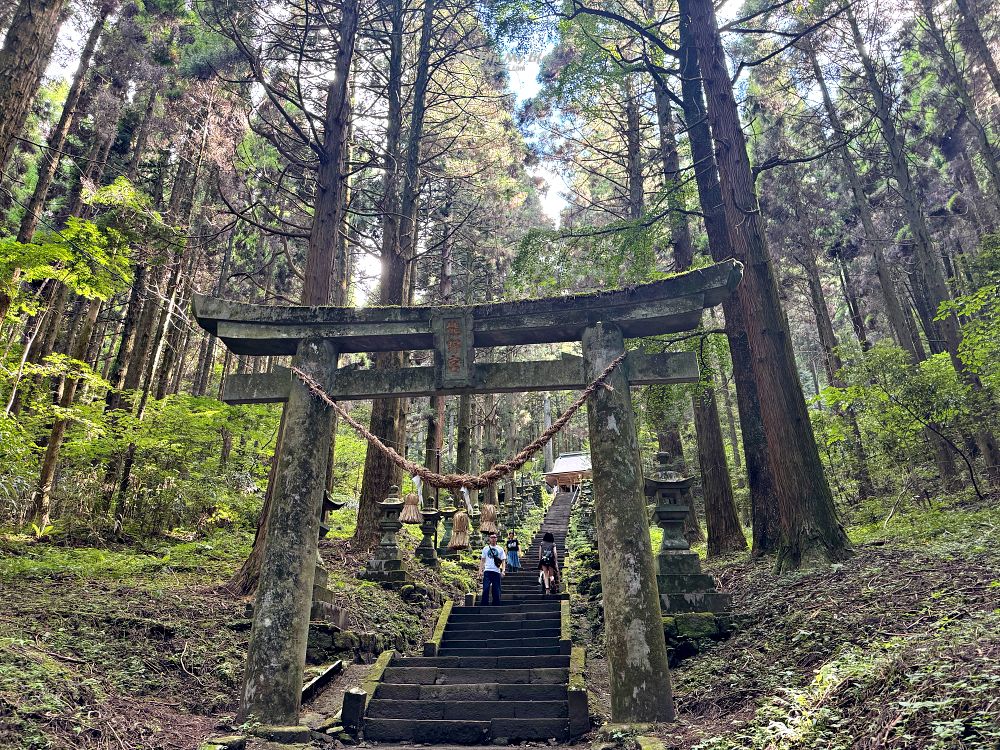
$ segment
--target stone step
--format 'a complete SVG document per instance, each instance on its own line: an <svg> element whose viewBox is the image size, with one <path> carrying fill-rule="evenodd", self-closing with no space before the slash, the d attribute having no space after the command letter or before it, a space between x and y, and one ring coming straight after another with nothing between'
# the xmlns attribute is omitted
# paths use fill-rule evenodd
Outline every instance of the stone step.
<svg viewBox="0 0 1000 750"><path fill-rule="evenodd" d="M531 640L542 641L549 638L557 639L562 635L559 628L526 628L518 630L493 631L487 636L491 642L500 641L509 641ZM450 643L467 642L482 642L483 635L467 631L450 631L446 628L444 636L444 642Z"/></svg>
<svg viewBox="0 0 1000 750"><path fill-rule="evenodd" d="M730 610L732 605L731 594L712 591L707 592L682 593L661 593L661 611L666 615L695 612L703 612L724 613Z"/></svg>
<svg viewBox="0 0 1000 750"><path fill-rule="evenodd" d="M668 594L698 592L716 592L715 580L711 574L678 574L676 575L657 575L658 588L661 594Z"/></svg>
<svg viewBox="0 0 1000 750"><path fill-rule="evenodd" d="M457 614L458 610L454 610L449 619L456 625L473 625L477 627L481 627L491 624L499 625L505 622L521 622L529 619L533 620L554 619L559 615L558 607L541 613L536 617L518 611L494 612L489 611L461 616ZM501 610L502 606L486 608Z"/></svg>
<svg viewBox="0 0 1000 750"><path fill-rule="evenodd" d="M468 745L482 744L491 740L504 740L507 744L527 740L568 739L568 719L535 719L497 718L490 721L384 719L374 719L365 722L364 736L367 741L384 742L407 742L437 744L450 743Z"/></svg>
<svg viewBox="0 0 1000 750"><path fill-rule="evenodd" d="M504 640L448 641L439 648L439 655L458 656L472 656L471 651L479 649L491 649L494 653L482 654L483 657L489 657L500 656L505 662L493 665L502 668L529 668L535 666L567 666L562 664L519 662L512 660L537 658L535 655L512 652L508 652L509 649L554 649L555 654L562 654L559 638L550 638L543 641L535 639L528 639L513 641ZM547 654L537 655L539 659L548 659ZM451 652L445 655L445 651Z"/></svg>
<svg viewBox="0 0 1000 750"><path fill-rule="evenodd" d="M546 602L505 605L482 605L454 608L448 620L453 618L457 621L483 615L495 616L501 614L514 614L528 616L552 612L559 612L560 604L556 599Z"/></svg>
<svg viewBox="0 0 1000 750"><path fill-rule="evenodd" d="M489 623L491 632L510 630L560 628L561 620L557 617L540 618L500 620ZM450 630L481 631L486 621L477 619L459 622L450 620L447 628Z"/></svg>
<svg viewBox="0 0 1000 750"><path fill-rule="evenodd" d="M407 684L380 684L374 697L395 700L421 700L458 702L467 701L562 701L567 700L567 687L563 684L546 684L492 683L433 685Z"/></svg>
<svg viewBox="0 0 1000 750"><path fill-rule="evenodd" d="M433 685L451 684L456 685L467 685L478 684L486 677L498 683L507 684L566 684L568 680L568 668L499 669L490 671L487 676L479 669L420 667L411 668L391 666L384 671L383 681L387 683Z"/></svg>
<svg viewBox="0 0 1000 750"><path fill-rule="evenodd" d="M484 701L478 700L460 701L396 700L375 698L369 704L365 715L370 719L383 718L394 719L429 720L439 719L469 721L488 721L501 718L546 719L563 719L568 717L568 701Z"/></svg>
<svg viewBox="0 0 1000 750"><path fill-rule="evenodd" d="M478 656L521 657L529 657L560 654L560 646L558 644L551 646L531 646L489 645L471 648L457 647L443 644L439 651L440 656L453 656L457 657L466 656L474 657Z"/></svg>
<svg viewBox="0 0 1000 750"><path fill-rule="evenodd" d="M364 720L364 739L370 742L410 742L436 744L441 743L465 744L469 745L484 744L491 739L491 725L490 721L434 720L416 721L409 719L395 719L374 718Z"/></svg>
<svg viewBox="0 0 1000 750"><path fill-rule="evenodd" d="M448 656L426 657L407 657L398 659L393 662L393 666L404 667L429 667L491 670L499 668L507 669L554 668L569 667L569 656L561 655L543 655L541 656Z"/></svg>

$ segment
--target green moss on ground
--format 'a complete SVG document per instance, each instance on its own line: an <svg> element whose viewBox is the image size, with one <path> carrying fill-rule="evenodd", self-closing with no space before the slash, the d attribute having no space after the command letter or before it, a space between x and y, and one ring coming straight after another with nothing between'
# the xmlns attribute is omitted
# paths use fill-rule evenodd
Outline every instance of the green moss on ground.
<svg viewBox="0 0 1000 750"><path fill-rule="evenodd" d="M187 748L232 722L236 710L248 635L247 600L234 600L219 590L250 552L252 533L223 529L205 538L169 537L132 546L64 547L22 536L0 535L0 588L5 594L0 612L0 746L6 750L95 747ZM321 544L336 601L348 611L349 632L332 634L325 647L339 658L372 660L386 647L415 652L434 624L437 595L462 592L470 585L472 562L446 563L442 572L429 571L411 558L415 541L407 542L407 564L416 579L411 600L354 577L368 555L353 553L344 538Z"/></svg>
<svg viewBox="0 0 1000 750"><path fill-rule="evenodd" d="M854 514L857 521L866 513L877 516L848 529L858 553L847 563L776 576L769 561L754 564L743 558L713 562L708 566L733 594L740 628L729 640L716 644L672 672L680 722L659 732L669 745L700 750L792 750L872 747L994 750L1000 743L996 696L1000 690L1000 554L994 542L1000 509L969 506L959 500L930 507L899 508L889 517L891 506L878 511L874 504Z"/></svg>

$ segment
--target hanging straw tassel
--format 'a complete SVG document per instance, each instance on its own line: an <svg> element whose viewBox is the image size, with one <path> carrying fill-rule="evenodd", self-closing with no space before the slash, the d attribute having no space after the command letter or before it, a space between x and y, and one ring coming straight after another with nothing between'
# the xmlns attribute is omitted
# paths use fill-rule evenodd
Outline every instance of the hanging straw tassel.
<svg viewBox="0 0 1000 750"><path fill-rule="evenodd" d="M482 505L480 523L480 531L484 533L498 533L497 518L497 513L496 506L491 504Z"/></svg>
<svg viewBox="0 0 1000 750"><path fill-rule="evenodd" d="M452 537L449 545L449 549L454 550L463 550L469 548L469 529L470 525L468 513L463 509L459 509L453 517L453 524Z"/></svg>
<svg viewBox="0 0 1000 750"><path fill-rule="evenodd" d="M420 500L417 493L411 492L406 495L404 501L404 506L400 514L399 519L402 523L409 524L420 524L424 520L419 506Z"/></svg>

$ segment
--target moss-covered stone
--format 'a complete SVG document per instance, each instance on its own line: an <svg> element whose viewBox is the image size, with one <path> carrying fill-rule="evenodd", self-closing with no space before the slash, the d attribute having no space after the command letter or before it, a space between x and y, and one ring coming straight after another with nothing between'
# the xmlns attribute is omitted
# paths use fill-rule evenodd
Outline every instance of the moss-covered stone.
<svg viewBox="0 0 1000 750"><path fill-rule="evenodd" d="M574 647L571 652L569 672L569 681L568 686L570 690L586 690L585 670L586 654L585 648L581 647Z"/></svg>
<svg viewBox="0 0 1000 750"><path fill-rule="evenodd" d="M610 722L601 726L597 733L600 739L608 741L618 741L624 738L635 738L647 734L652 731L654 725L649 723L633 722L629 723L621 722Z"/></svg>
<svg viewBox="0 0 1000 750"><path fill-rule="evenodd" d="M310 741L311 737L311 731L308 726L292 725L287 726L271 725L260 725L253 730L254 735L263 739L283 744L306 743Z"/></svg>
<svg viewBox="0 0 1000 750"><path fill-rule="evenodd" d="M715 614L707 612L687 613L679 614L674 617L678 635L684 637L695 639L706 638L716 638L720 633L718 619Z"/></svg>

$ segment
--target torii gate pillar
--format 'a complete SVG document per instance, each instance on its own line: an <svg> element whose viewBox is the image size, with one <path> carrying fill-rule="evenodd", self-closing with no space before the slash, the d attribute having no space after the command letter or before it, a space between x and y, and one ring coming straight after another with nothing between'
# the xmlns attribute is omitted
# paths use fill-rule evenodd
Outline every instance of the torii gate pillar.
<svg viewBox="0 0 1000 750"><path fill-rule="evenodd" d="M599 387L587 404L598 540L601 553L601 577L610 678L612 720L616 722L663 722L675 719L658 589L643 489L643 474L627 374L618 367L607 380L614 390ZM622 331L613 324L598 323L583 332L582 347L586 380L593 380L625 350Z"/></svg>
<svg viewBox="0 0 1000 750"><path fill-rule="evenodd" d="M265 725L285 726L298 724L317 552L320 512L332 437L333 411L310 393L302 382L296 379L292 383L284 415L285 427L278 462L276 485L267 520L264 554L266 564L262 565L248 650L247 665L238 721L255 720ZM318 377L324 388L332 388L338 353L335 341L307 338L300 342L292 364Z"/></svg>

